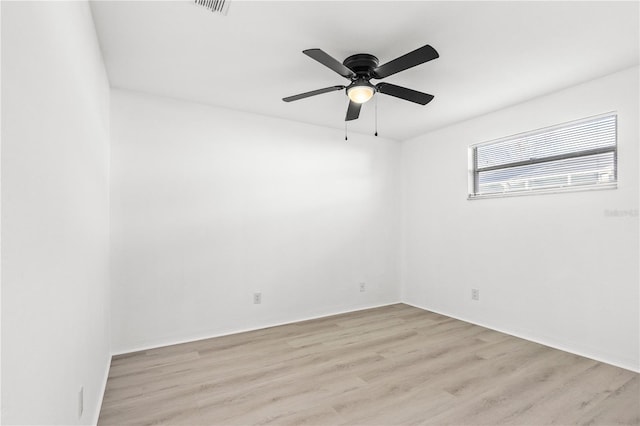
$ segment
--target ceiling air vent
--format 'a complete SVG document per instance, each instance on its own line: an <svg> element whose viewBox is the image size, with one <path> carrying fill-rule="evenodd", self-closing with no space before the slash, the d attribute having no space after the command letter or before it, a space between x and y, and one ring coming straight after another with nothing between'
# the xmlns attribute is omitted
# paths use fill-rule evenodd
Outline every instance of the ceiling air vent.
<svg viewBox="0 0 640 426"><path fill-rule="evenodd" d="M195 0L195 3L208 9L212 12L216 12L223 15L227 15L229 4L231 0Z"/></svg>

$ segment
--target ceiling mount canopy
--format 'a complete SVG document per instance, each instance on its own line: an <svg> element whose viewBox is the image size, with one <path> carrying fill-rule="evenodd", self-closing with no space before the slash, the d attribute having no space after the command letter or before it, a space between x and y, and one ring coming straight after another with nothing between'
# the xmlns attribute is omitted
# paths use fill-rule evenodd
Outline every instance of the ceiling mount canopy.
<svg viewBox="0 0 640 426"><path fill-rule="evenodd" d="M375 85L370 82L371 79L382 79L439 57L438 52L428 44L419 48L380 66L378 58L370 54L361 53L350 56L341 63L320 49L310 49L302 52L343 77L352 80L348 86L338 85L299 94L283 98L286 103L325 93L346 89L345 92L349 99L349 104L345 121L356 120L359 116L361 105L369 100L377 93L381 93L419 104L425 105L433 99L432 95L388 83L379 83Z"/></svg>

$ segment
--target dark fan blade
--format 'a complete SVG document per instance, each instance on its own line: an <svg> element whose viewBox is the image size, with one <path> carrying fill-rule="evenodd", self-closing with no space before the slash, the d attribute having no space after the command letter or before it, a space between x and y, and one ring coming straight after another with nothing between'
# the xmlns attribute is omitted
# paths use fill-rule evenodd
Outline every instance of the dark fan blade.
<svg viewBox="0 0 640 426"><path fill-rule="evenodd" d="M350 78L355 76L355 73L350 69L326 53L320 49L308 49L303 51L303 53L319 62L342 76L346 78Z"/></svg>
<svg viewBox="0 0 640 426"><path fill-rule="evenodd" d="M373 77L377 79L381 79L421 64L439 57L439 55L435 49L429 45L424 46L397 58L374 69L373 72Z"/></svg>
<svg viewBox="0 0 640 426"><path fill-rule="evenodd" d="M283 101L288 102L294 101L305 98L317 95L334 91L340 90L345 88L345 86L332 86L325 88L316 90L300 94L283 98Z"/></svg>
<svg viewBox="0 0 640 426"><path fill-rule="evenodd" d="M435 97L431 95L410 89L395 85L387 83L379 83L376 87L378 92L413 102L423 105L425 105L431 101Z"/></svg>
<svg viewBox="0 0 640 426"><path fill-rule="evenodd" d="M350 101L345 119L345 121L349 121L353 120L358 119L360 111L362 104L360 103L356 103L352 101Z"/></svg>

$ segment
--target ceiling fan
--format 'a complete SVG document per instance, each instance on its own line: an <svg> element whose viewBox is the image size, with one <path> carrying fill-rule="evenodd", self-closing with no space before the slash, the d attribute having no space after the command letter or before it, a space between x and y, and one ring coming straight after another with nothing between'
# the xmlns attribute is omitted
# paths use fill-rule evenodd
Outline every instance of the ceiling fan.
<svg viewBox="0 0 640 426"><path fill-rule="evenodd" d="M303 53L351 81L347 86L339 85L328 87L283 98L286 103L325 93L346 89L346 93L350 100L346 114L345 121L358 119L362 104L371 99L375 93L381 93L423 105L429 103L435 96L389 83L382 82L374 85L369 80L374 79L382 79L439 57L437 51L428 44L382 65L378 65L378 58L370 54L356 54L348 57L341 63L320 49L312 49L304 50Z"/></svg>

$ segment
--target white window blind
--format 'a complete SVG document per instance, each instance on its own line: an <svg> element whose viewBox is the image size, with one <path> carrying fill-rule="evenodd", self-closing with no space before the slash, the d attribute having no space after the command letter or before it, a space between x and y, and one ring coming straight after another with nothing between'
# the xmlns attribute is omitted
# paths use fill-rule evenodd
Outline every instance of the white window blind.
<svg viewBox="0 0 640 426"><path fill-rule="evenodd" d="M617 180L617 114L607 114L543 129L473 146L472 151L472 181L470 198L492 195L505 195L546 190L585 189L591 187L613 187Z"/></svg>

